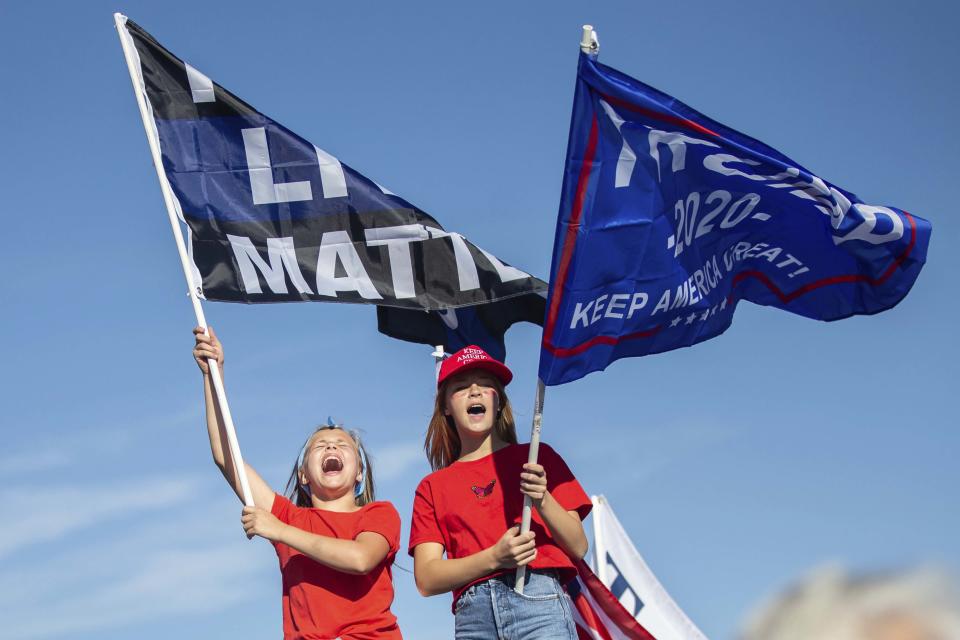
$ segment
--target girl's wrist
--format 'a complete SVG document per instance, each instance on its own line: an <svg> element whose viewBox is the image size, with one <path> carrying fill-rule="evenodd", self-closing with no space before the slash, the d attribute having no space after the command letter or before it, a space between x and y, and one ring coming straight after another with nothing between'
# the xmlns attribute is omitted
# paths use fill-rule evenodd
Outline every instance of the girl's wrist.
<svg viewBox="0 0 960 640"><path fill-rule="evenodd" d="M480 552L483 556L483 565L486 573L491 573L502 568L497 559L495 552L494 553L495 545Z"/></svg>
<svg viewBox="0 0 960 640"><path fill-rule="evenodd" d="M552 496L548 490L546 490L542 498L538 501L533 501L535 508L540 512L544 506L548 501L552 500Z"/></svg>
<svg viewBox="0 0 960 640"><path fill-rule="evenodd" d="M291 528L291 526L287 524L282 522L278 522L276 535L273 537L272 541L278 543L286 544L290 547L289 542L287 535Z"/></svg>

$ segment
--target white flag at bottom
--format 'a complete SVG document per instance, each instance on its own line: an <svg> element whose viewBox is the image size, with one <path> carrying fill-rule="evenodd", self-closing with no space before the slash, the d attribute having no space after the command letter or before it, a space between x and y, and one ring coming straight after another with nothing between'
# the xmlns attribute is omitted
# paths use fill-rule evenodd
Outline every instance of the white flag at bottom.
<svg viewBox="0 0 960 640"><path fill-rule="evenodd" d="M627 535L603 495L590 497L593 503L594 553L593 561L595 573L607 588L647 631L659 640L707 640L705 636L684 613L661 585Z"/></svg>

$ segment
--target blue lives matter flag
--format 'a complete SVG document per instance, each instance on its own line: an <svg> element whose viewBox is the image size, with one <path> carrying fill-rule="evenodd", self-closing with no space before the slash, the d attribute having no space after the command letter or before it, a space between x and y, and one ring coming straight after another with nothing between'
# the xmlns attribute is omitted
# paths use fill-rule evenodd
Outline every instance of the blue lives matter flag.
<svg viewBox="0 0 960 640"><path fill-rule="evenodd" d="M203 283L198 292L205 299L249 303L304 301L363 303L378 305L378 328L387 335L432 345L443 344L450 352L473 342L503 360L503 334L512 323L523 320L543 324L546 284L474 245L459 234L446 231L432 217L258 111L167 50L133 21L122 19L121 35L136 53L135 83L146 103L161 152L165 177L174 195L176 211L188 227L195 282Z"/></svg>
<svg viewBox="0 0 960 640"><path fill-rule="evenodd" d="M928 222L896 208L864 204L853 194L830 184L772 148L708 118L675 99L597 62L594 56L581 53L551 272L551 280L540 362L540 377L547 385L563 384L604 368L618 358L663 352L713 338L729 328L737 302L743 299L821 320L835 320L858 314L872 314L893 307L907 294L924 264L931 228Z"/></svg>

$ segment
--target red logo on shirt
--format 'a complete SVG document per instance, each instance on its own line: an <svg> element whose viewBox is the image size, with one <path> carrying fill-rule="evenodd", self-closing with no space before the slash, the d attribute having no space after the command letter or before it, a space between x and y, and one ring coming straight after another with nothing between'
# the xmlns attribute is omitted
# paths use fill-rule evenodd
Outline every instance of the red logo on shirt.
<svg viewBox="0 0 960 640"><path fill-rule="evenodd" d="M471 488L473 492L478 499L490 496L496 483L496 479L490 481L490 483L484 487L479 487L474 484Z"/></svg>

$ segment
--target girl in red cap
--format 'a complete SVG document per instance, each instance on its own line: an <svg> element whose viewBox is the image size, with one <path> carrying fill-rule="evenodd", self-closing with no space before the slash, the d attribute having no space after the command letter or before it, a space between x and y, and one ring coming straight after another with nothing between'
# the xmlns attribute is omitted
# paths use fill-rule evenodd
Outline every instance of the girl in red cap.
<svg viewBox="0 0 960 640"><path fill-rule="evenodd" d="M391 567L399 546L400 518L392 503L375 501L372 469L357 432L345 430L328 419L328 425L317 428L305 441L286 487L289 498L275 493L250 465L245 466L255 506L243 508L242 523L248 537L259 536L271 541L279 558L282 577L284 640L315 638L346 640L398 640L402 637L390 607L394 596ZM209 439L214 461L239 497L243 494L225 441L224 426L212 389L207 358L214 358L223 370L223 349L211 327L207 336L200 327L194 329L196 343L193 354L203 374Z"/></svg>
<svg viewBox="0 0 960 640"><path fill-rule="evenodd" d="M417 486L408 551L414 557L415 577L419 591L426 596L452 591L457 640L478 640L491 638L577 640L573 618L562 587L576 575L574 561L584 557L588 543L581 523L592 503L560 456L544 443L539 448L539 464L526 464L529 445L518 445L511 408L504 389L513 377L508 368L474 345L452 354L441 366L433 415L428 427L425 450L434 471ZM534 508L530 533L518 534L524 495L531 497ZM516 567L527 566L524 594L514 592Z"/></svg>

